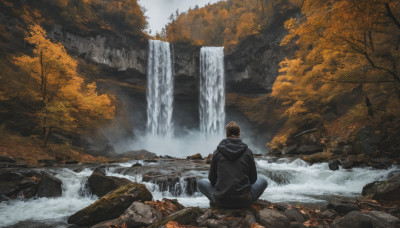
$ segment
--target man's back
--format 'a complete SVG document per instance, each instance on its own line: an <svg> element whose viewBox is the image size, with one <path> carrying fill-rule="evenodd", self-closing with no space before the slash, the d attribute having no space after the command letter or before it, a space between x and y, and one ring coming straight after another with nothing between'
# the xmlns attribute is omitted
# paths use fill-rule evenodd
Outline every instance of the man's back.
<svg viewBox="0 0 400 228"><path fill-rule="evenodd" d="M225 204L228 202L245 203L250 202L251 185L257 180L257 174L253 156L251 151L245 143L244 144L240 138L228 138L221 141L214 153L210 168L209 179L212 186L215 186L216 190L214 194L216 202L219 202Z"/></svg>

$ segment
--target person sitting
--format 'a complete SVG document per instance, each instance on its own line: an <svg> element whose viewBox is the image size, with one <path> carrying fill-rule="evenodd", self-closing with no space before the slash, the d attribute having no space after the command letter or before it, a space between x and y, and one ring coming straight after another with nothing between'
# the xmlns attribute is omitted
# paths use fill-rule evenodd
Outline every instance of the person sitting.
<svg viewBox="0 0 400 228"><path fill-rule="evenodd" d="M240 137L240 128L238 124L233 121L226 126L226 139L223 139L214 151L210 167L208 179L202 179L198 181L198 188L210 201L210 205L215 205L222 207L236 209L248 207L251 203L259 198L267 187L268 185L267 181L263 178L257 178L256 166L251 149L244 143L242 141Z"/></svg>

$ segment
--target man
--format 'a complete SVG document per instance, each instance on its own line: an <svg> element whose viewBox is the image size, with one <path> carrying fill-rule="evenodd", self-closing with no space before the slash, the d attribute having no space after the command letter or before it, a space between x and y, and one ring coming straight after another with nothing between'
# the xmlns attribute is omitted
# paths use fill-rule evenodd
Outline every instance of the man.
<svg viewBox="0 0 400 228"><path fill-rule="evenodd" d="M255 163L252 152L248 147L240 138L240 127L233 121L226 126L226 137L228 138L222 140L213 154L208 179L210 180L203 179L198 181L198 188L210 201L210 205L216 204L216 205L227 208L235 208L235 209L247 207L254 201L258 199L267 187L268 185L267 181L262 178L257 179L257 173Z"/></svg>

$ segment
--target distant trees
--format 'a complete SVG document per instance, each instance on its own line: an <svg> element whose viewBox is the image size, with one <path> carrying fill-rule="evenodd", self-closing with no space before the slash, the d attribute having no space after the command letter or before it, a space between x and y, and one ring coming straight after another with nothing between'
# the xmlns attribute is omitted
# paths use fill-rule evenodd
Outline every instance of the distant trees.
<svg viewBox="0 0 400 228"><path fill-rule="evenodd" d="M114 106L112 103L112 97L106 94L98 95L95 82L89 83L85 83L84 79L77 73L77 61L68 55L63 46L59 43L55 43L46 38L46 32L40 25L33 25L29 27L28 35L25 40L33 46L33 56L23 55L14 59L14 63L30 76L38 81L40 86L37 90L38 99L41 99L43 103L43 108L36 114L41 121L41 126L45 146L48 138L54 128L72 131L83 132L97 126L106 120L111 119L114 114ZM34 92L31 96L36 96Z"/></svg>

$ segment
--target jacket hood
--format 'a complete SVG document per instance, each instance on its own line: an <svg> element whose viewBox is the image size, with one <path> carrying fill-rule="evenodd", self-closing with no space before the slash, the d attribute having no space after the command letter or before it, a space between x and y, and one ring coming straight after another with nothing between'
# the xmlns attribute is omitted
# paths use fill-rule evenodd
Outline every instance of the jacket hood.
<svg viewBox="0 0 400 228"><path fill-rule="evenodd" d="M246 150L248 148L247 144L243 143L241 139L239 138L226 138L228 139L223 139L217 147L217 150L223 154L228 160L235 160L239 158Z"/></svg>

